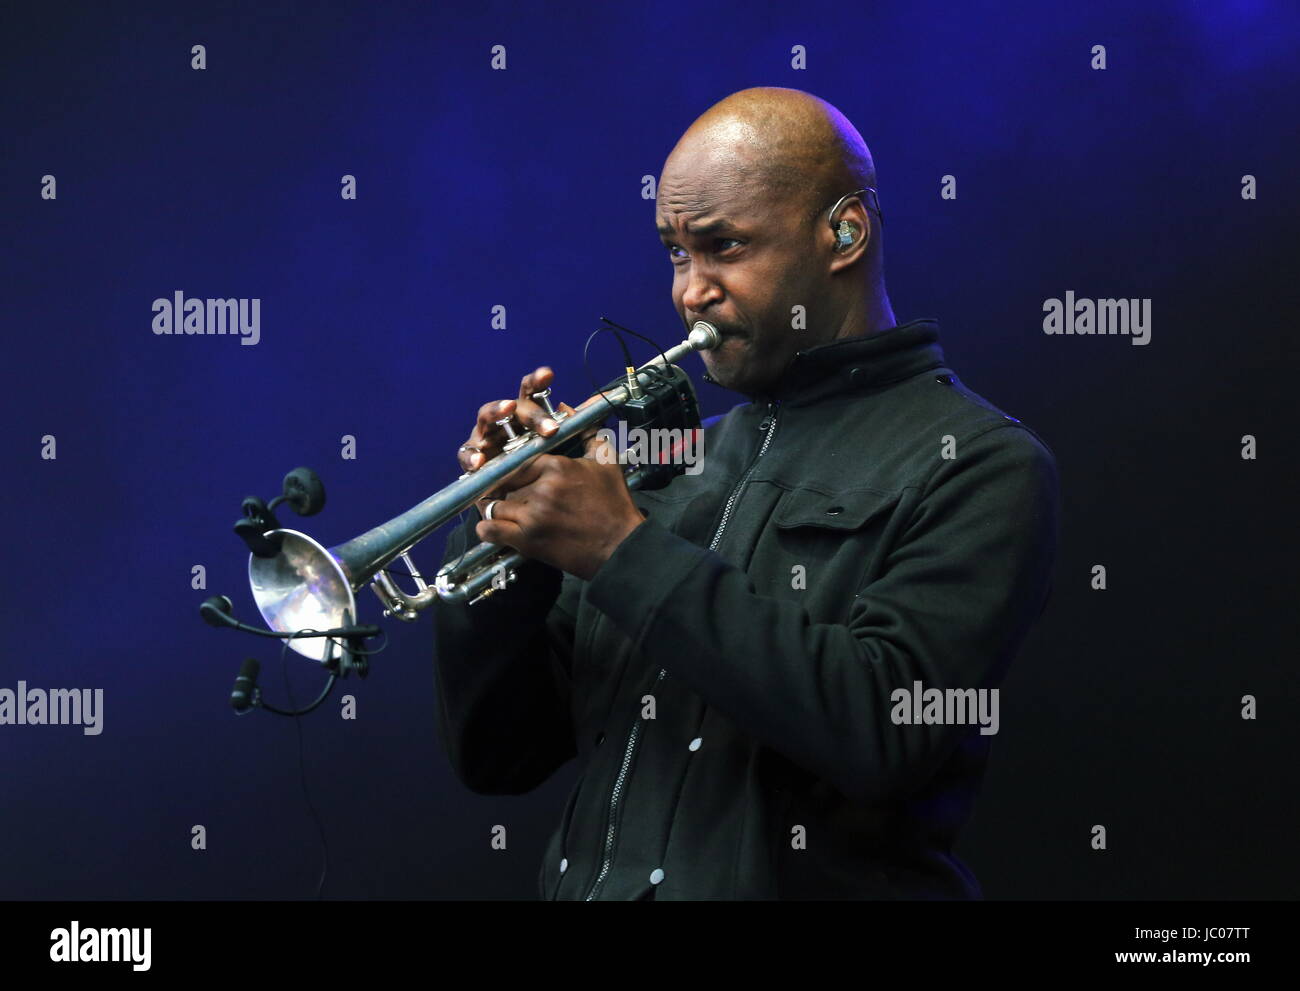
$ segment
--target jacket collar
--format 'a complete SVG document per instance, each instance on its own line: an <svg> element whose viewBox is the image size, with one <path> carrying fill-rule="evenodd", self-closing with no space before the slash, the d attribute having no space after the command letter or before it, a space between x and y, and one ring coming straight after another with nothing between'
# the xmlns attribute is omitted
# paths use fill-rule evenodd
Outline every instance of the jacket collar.
<svg viewBox="0 0 1300 991"><path fill-rule="evenodd" d="M792 359L783 377L773 389L750 397L756 406L778 401L790 405L806 405L839 393L873 390L934 368L945 367L943 351L938 342L938 322L924 317L877 333L840 339L799 351Z"/></svg>

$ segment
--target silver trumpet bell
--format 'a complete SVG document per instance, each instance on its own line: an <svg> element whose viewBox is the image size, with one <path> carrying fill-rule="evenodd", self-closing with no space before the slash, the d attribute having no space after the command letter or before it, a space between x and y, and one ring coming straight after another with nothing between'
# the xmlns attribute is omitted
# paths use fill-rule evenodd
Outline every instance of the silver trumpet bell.
<svg viewBox="0 0 1300 991"><path fill-rule="evenodd" d="M591 404L571 414L553 409L545 392L536 394L560 428L547 438L528 431L516 434L512 425L506 425L509 439L502 453L397 517L349 541L328 549L305 533L289 529L270 530L264 536L281 539L279 553L269 559L250 555L249 576L253 596L267 627L280 632L330 629L351 625L358 620L354 593L369 582L384 607L384 616L413 622L437 595L445 600L473 603L514 581L516 566L525 559L512 548L482 543L439 571L433 588L427 584L408 556L414 545L498 486L503 479L534 458L566 443L609 415L610 409L640 398L641 390L651 384L647 368L674 364L692 352L712 349L721 343L721 335L713 325L700 320L693 325L688 338L628 375L626 383L604 393L608 402ZM303 656L325 662L337 648L326 638L288 640L289 646ZM399 558L416 586L413 595L400 588L384 568Z"/></svg>

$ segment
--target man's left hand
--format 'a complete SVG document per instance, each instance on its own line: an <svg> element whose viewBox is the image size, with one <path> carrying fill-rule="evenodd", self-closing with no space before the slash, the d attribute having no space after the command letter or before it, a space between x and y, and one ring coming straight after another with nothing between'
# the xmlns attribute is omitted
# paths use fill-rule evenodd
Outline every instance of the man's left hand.
<svg viewBox="0 0 1300 991"><path fill-rule="evenodd" d="M476 502L481 514L494 499L493 519L480 521L475 529L478 539L514 548L527 557L541 561L588 581L619 545L645 518L633 502L615 451L603 437L593 436L587 442L583 458L546 454L538 456L507 478L494 492Z"/></svg>

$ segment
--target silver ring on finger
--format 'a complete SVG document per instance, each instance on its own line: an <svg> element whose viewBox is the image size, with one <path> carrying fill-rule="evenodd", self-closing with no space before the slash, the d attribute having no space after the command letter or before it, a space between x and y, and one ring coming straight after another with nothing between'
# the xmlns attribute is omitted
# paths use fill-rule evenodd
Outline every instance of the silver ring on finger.
<svg viewBox="0 0 1300 991"><path fill-rule="evenodd" d="M486 520L493 520L494 507L500 500L495 499L488 502L484 508L483 517Z"/></svg>

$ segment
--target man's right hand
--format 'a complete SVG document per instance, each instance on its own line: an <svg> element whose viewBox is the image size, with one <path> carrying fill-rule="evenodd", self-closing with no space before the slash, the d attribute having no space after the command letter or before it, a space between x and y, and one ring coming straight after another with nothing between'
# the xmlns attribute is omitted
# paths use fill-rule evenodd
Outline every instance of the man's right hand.
<svg viewBox="0 0 1300 991"><path fill-rule="evenodd" d="M516 433L531 430L544 438L552 435L560 428L541 404L532 399L532 395L549 387L554 377L553 369L543 366L522 378L518 398L491 402L480 407L476 424L467 440L458 451L458 460L464 472L474 472L500 454L508 440L505 429L496 422L509 417ZM502 498L511 487L507 480L491 493L486 494L475 503L482 513L486 502L493 498ZM553 404L557 410L572 414L576 410L564 403ZM583 432L584 437L594 435L599 428L594 426ZM577 408L581 409L600 396L593 396Z"/></svg>

